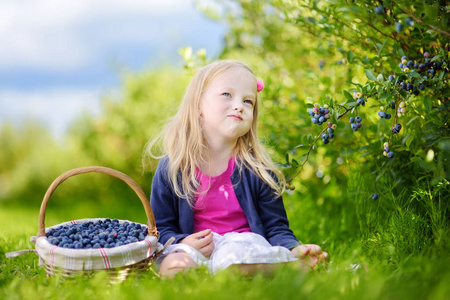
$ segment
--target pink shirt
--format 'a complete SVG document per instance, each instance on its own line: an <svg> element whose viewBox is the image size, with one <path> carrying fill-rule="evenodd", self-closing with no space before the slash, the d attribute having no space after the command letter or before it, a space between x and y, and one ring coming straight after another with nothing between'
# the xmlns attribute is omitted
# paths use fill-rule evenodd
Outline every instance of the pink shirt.
<svg viewBox="0 0 450 300"><path fill-rule="evenodd" d="M231 158L228 164L227 170L223 173L217 176L209 176L204 174L199 170L197 170L197 177L201 183L199 188L199 192L208 191L197 195L194 207L194 233L205 229L209 229L222 235L229 232L251 232L247 219L236 197L230 178L233 172L235 165L235 159Z"/></svg>

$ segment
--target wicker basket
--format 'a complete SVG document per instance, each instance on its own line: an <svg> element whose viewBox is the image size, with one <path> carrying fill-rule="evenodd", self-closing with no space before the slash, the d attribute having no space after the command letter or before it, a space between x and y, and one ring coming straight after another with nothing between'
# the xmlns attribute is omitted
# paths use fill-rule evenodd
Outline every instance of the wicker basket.
<svg viewBox="0 0 450 300"><path fill-rule="evenodd" d="M38 232L36 239L36 251L39 256L48 276L60 275L64 277L70 277L82 275L89 275L101 271L106 271L111 277L111 281L121 281L125 279L130 272L135 270L146 271L148 270L162 245L158 244L158 233L156 227L154 215L147 197L139 185L128 176L116 170L104 167L94 166L90 167L84 167L71 170L64 173L54 180L48 189L44 197L40 208ZM45 215L49 199L58 185L74 175L92 172L104 173L120 179L129 185L134 191L141 201L144 207L148 222L148 232L147 236L144 240L126 245L109 248L83 249L74 249L64 248L52 245L47 241L45 223ZM105 260L105 256L109 263L99 267L98 258ZM70 223L84 223L87 219L70 221ZM69 223L67 222L50 227L46 230ZM126 220L119 220L119 222L126 222ZM119 257L112 257L117 254ZM59 260L54 258L58 256ZM94 263L97 258L97 264Z"/></svg>

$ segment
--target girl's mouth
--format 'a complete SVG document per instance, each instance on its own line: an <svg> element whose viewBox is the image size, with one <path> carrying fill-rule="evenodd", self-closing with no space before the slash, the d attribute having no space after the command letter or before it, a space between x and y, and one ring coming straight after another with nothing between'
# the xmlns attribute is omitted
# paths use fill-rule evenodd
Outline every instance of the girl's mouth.
<svg viewBox="0 0 450 300"><path fill-rule="evenodd" d="M239 115L228 115L228 117L238 120L243 120L243 118Z"/></svg>

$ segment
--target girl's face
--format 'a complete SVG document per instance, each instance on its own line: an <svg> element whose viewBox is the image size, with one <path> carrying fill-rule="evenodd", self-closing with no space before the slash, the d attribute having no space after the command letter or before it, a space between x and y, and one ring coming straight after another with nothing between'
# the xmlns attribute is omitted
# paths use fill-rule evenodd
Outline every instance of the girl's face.
<svg viewBox="0 0 450 300"><path fill-rule="evenodd" d="M216 77L202 94L200 100L200 112L202 123L202 128L205 135L209 142L228 142L235 143L238 138L246 134L252 128L254 107L256 103L257 84L255 78L248 70L239 67L235 67L222 73Z"/></svg>

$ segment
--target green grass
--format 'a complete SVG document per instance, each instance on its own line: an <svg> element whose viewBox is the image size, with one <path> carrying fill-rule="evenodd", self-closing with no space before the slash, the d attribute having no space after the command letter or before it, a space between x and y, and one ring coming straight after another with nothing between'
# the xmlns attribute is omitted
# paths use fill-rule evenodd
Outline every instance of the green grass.
<svg viewBox="0 0 450 300"><path fill-rule="evenodd" d="M384 249L382 243L361 243L356 239L352 241L333 241L328 264L316 270L304 273L291 266L283 266L277 273L270 277L257 276L253 278L245 278L228 270L214 276L210 276L205 269L193 270L178 276L173 280L162 280L151 272L130 275L124 282L117 284L110 284L106 274L101 273L89 278L80 277L69 280L47 277L44 269L38 265L38 257L33 253L14 258L6 259L4 253L11 251L34 248L28 239L37 232L38 208L34 207L28 208L9 206L3 206L0 211L0 299L175 299L244 299L447 299L450 294L450 268L450 257L444 253L430 250L398 260L394 264L385 256L389 253L388 246ZM87 213L90 217L120 217L124 219L120 209L101 210L107 215L97 215L100 211L93 205L87 212L85 203L70 209L50 207L45 224L52 225L71 219L84 217ZM125 213L128 219L133 219L131 214ZM376 253L383 253L384 256L377 257Z"/></svg>

